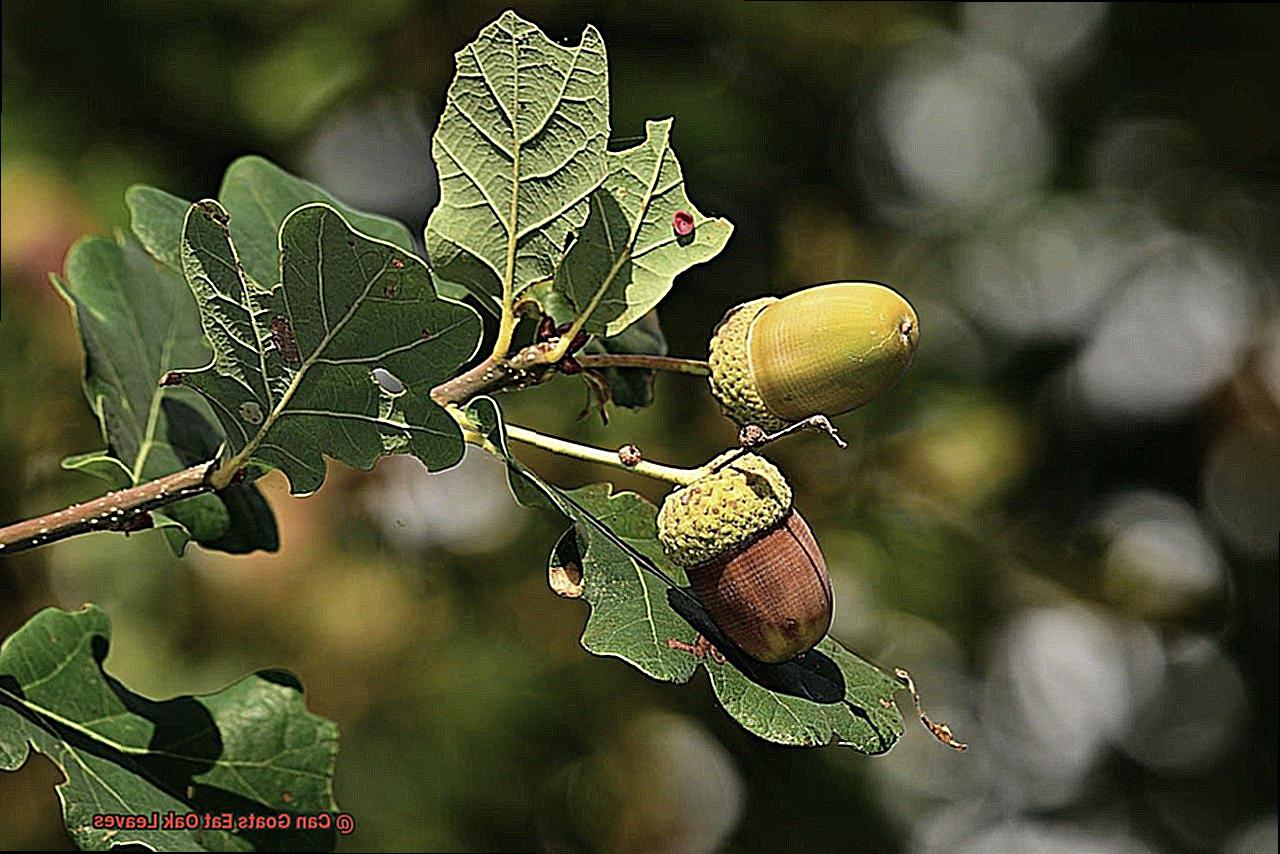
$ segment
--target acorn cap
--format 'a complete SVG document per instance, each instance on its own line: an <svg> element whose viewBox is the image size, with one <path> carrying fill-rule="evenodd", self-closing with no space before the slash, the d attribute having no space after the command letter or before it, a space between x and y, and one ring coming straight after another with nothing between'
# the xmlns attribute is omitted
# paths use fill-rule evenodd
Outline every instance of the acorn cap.
<svg viewBox="0 0 1280 854"><path fill-rule="evenodd" d="M747 544L760 533L778 524L791 509L792 492L781 472L763 457L747 453L689 485L678 488L667 495L657 517L658 538L665 553L675 564L686 568L707 562ZM712 468L738 451L731 451L711 461Z"/></svg>
<svg viewBox="0 0 1280 854"><path fill-rule="evenodd" d="M894 384L913 360L919 336L919 320L909 303L892 289L872 282L838 282L806 288L780 299L769 297L748 302L730 311L717 329L710 344L711 390L728 415L740 424L755 424L771 431L815 414L837 415L863 405Z"/></svg>
<svg viewBox="0 0 1280 854"><path fill-rule="evenodd" d="M753 423L770 432L786 425L771 413L759 394L751 373L751 367L747 358L749 333L756 318L765 307L778 302L776 297L764 297L737 306L728 312L714 331L709 347L710 384L713 395L728 414L741 424Z"/></svg>

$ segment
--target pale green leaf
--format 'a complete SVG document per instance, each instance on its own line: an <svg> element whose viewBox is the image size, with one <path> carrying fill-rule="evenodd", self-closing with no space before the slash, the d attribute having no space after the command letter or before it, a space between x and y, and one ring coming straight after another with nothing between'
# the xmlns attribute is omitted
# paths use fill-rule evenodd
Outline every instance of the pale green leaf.
<svg viewBox="0 0 1280 854"><path fill-rule="evenodd" d="M385 217L356 210L339 202L322 188L289 173L262 157L246 156L234 161L226 170L218 197L221 204L229 212L231 236L241 255L241 262L250 278L267 287L276 284L279 273L278 234L284 219L296 208L313 203L326 203L338 210L354 229L368 236L391 243L408 253L415 252L412 236L403 224ZM181 272L181 240L183 224L191 202L155 188L138 184L126 192L126 203L130 210L132 230L150 254L177 272ZM442 293L456 297L465 294L465 290L453 285L451 291L442 287Z"/></svg>
<svg viewBox="0 0 1280 854"><path fill-rule="evenodd" d="M312 815L336 810L331 786L337 747L336 725L307 711L301 686L290 673L268 670L244 678L216 693L154 701L134 693L103 670L111 634L105 613L89 606L75 613L46 608L0 645L0 768L12 771L23 765L32 750L45 755L66 777L58 787L65 823L72 840L82 849L99 850L134 843L162 851L332 850L336 838L332 830L245 831L94 828L94 816L207 813Z"/></svg>
<svg viewBox="0 0 1280 854"><path fill-rule="evenodd" d="M585 331L615 336L657 305L673 287L675 277L690 267L713 258L723 249L733 230L727 219L709 217L697 210L688 199L680 166L670 145L671 119L646 123L646 141L628 150L608 153L608 173L602 186L592 194L586 223L555 274L554 286L585 320ZM692 217L693 232L680 236L673 222L680 211Z"/></svg>
<svg viewBox="0 0 1280 854"><path fill-rule="evenodd" d="M54 277L54 284L69 304L85 351L83 389L108 445L105 451L68 457L63 467L94 475L116 491L216 458L222 440L209 407L191 390L161 387L160 381L170 369L206 363L210 352L200 327L196 304L181 277L152 261L134 240L93 237L80 240L67 255L64 279ZM277 548L278 540L272 511L252 483L233 484L216 495L202 495L178 502L151 516L180 554L189 536L206 547L235 552Z"/></svg>
<svg viewBox="0 0 1280 854"><path fill-rule="evenodd" d="M481 321L472 308L438 296L425 263L397 247L355 232L334 208L321 204L302 206L287 217L280 231L281 284L267 292L246 276L229 233L227 213L213 200L192 205L183 231L183 266L213 350L213 362L201 370L180 373L180 381L206 397L226 432L229 449L224 465L234 468L254 460L282 469L296 495L316 490L324 481L326 456L368 471L392 441L434 470L451 466L462 457L462 435L452 417L430 399L429 391L476 353ZM400 380L405 389L391 404L371 372L381 368Z"/></svg>
<svg viewBox="0 0 1280 854"><path fill-rule="evenodd" d="M442 277L466 284L486 300L515 292L552 275L573 233L587 220L589 197L605 177L605 150L609 127L607 64L604 44L596 28L587 27L577 47L564 47L548 39L537 27L510 11L482 30L475 41L456 53L456 70L433 141L433 157L439 174L440 201L429 220L425 239L432 262Z"/></svg>

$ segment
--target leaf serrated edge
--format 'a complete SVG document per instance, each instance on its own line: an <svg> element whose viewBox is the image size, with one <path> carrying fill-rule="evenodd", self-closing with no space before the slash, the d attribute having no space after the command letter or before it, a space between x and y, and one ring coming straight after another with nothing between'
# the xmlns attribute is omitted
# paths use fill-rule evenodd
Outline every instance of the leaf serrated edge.
<svg viewBox="0 0 1280 854"><path fill-rule="evenodd" d="M378 276L374 275L368 282L364 295L354 301L344 316L329 329L316 347L297 367L278 402L274 402L258 429L246 442L240 451L220 463L208 476L216 489L224 488L235 478L239 470L248 465L265 440L270 430L285 413L289 402L297 392L308 370L321 359L323 352L336 335L342 331L363 303ZM427 280L437 300L464 307L478 316L470 306L443 295L436 290L433 277L424 261L393 243L357 231L337 209L325 202L312 202L296 208L282 221L277 237L281 278L283 281L284 251L284 235L293 219L315 209L336 216L343 227L363 240L386 247L394 253L407 255L411 263L422 263L428 274ZM257 314L250 305L251 322L258 337L259 357L263 360L263 377L269 393L270 382L265 367L265 348L261 342L261 330L257 329ZM414 430L423 428L370 416L367 420L398 429ZM471 352L462 362L469 361L479 349L478 338ZM216 353L214 359L200 371L215 369ZM187 213L189 217L200 203L194 203ZM228 232L228 245L235 251ZM334 413L325 413L329 416L342 417Z"/></svg>

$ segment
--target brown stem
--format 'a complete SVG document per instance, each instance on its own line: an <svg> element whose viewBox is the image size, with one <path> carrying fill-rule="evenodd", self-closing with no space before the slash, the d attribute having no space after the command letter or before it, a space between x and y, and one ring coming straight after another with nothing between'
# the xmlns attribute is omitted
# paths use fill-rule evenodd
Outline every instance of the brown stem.
<svg viewBox="0 0 1280 854"><path fill-rule="evenodd" d="M183 499L215 490L208 477L214 463L205 463L42 516L0 527L0 554L12 554L84 533L105 530L135 530L147 526L149 512ZM480 394L529 387L547 379L555 365L546 361L546 353L552 345L545 343L528 347L503 360L487 359L462 374L435 387L431 392L432 399L441 404L462 403Z"/></svg>
<svg viewBox="0 0 1280 854"><path fill-rule="evenodd" d="M212 463L203 463L127 489L109 493L99 498L36 518L19 522L0 528L0 554L11 554L80 534L103 530L127 531L148 527L146 513L174 502L213 490L206 477Z"/></svg>
<svg viewBox="0 0 1280 854"><path fill-rule="evenodd" d="M548 379L555 365L547 361L546 356L554 346L550 341L527 346L506 359L487 358L469 370L433 388L430 394L433 400L441 405L464 403L477 395L501 391L518 390L538 384Z"/></svg>
<svg viewBox="0 0 1280 854"><path fill-rule="evenodd" d="M581 367L591 369L618 368L639 368L672 372L700 376L710 375L710 369L707 361L663 356L632 354L597 354L595 355L579 355L574 357Z"/></svg>

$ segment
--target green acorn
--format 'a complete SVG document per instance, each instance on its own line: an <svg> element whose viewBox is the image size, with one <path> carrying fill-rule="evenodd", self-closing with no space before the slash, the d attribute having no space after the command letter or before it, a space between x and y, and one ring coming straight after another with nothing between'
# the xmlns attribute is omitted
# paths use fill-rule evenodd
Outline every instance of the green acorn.
<svg viewBox="0 0 1280 854"><path fill-rule="evenodd" d="M892 289L872 282L841 282L810 287L781 298L765 297L736 306L725 315L710 341L711 391L729 416L741 425L754 424L771 431L816 414L834 416L862 406L897 382L913 360L919 336L919 322L910 304Z"/></svg>
<svg viewBox="0 0 1280 854"><path fill-rule="evenodd" d="M768 664L787 661L815 646L826 634L832 619L832 593L825 561L808 526L792 506L792 492L779 470L759 455L745 454L687 485L677 488L666 497L657 517L658 537L666 556L686 570L691 586L717 627L751 657ZM737 451L713 460L712 469Z"/></svg>

